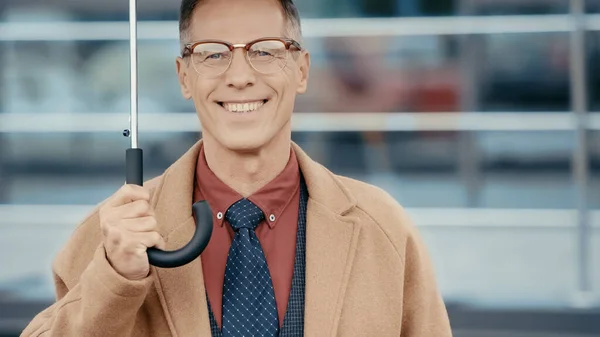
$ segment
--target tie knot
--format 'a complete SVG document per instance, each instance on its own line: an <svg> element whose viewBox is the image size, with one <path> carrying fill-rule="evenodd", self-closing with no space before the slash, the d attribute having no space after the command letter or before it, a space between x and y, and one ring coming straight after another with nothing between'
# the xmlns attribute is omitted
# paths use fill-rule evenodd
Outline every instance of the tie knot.
<svg viewBox="0 0 600 337"><path fill-rule="evenodd" d="M247 199L244 198L239 200L229 207L230 208L226 211L225 218L230 224L235 231L236 231L242 228L245 228L254 230L264 218L264 214L259 207Z"/></svg>

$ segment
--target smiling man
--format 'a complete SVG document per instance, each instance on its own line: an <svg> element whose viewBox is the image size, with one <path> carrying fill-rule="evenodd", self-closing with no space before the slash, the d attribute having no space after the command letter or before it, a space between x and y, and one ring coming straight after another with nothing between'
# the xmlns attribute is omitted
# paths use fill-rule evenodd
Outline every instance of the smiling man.
<svg viewBox="0 0 600 337"><path fill-rule="evenodd" d="M402 207L382 189L334 174L315 162L291 140L291 120L296 95L306 92L310 65L309 52L302 47L299 16L292 0L182 0L180 22L182 55L175 62L183 97L193 100L203 131L203 138L162 174L141 186L125 185L100 205L80 224L53 264L57 301L34 318L21 336L378 336L441 337L451 336L450 324L426 248ZM180 268L162 269L149 266L146 250L149 246L173 251L187 242L194 229L191 204L206 199L213 212L213 235L201 257Z"/></svg>

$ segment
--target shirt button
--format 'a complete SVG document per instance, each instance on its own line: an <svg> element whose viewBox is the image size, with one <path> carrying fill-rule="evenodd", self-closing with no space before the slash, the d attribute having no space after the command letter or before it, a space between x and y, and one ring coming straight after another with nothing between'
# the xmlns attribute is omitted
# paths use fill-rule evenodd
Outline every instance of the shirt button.
<svg viewBox="0 0 600 337"><path fill-rule="evenodd" d="M223 218L223 213L222 212L218 212L217 215L217 219L219 219L219 220Z"/></svg>
<svg viewBox="0 0 600 337"><path fill-rule="evenodd" d="M272 213L269 217L269 219L271 222L275 221L275 215L273 214Z"/></svg>

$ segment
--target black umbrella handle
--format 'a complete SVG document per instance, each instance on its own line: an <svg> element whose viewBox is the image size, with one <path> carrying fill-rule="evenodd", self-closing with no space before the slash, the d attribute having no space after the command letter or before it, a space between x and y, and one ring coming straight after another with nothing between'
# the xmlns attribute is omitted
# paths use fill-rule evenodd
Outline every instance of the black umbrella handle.
<svg viewBox="0 0 600 337"><path fill-rule="evenodd" d="M148 248L147 252L150 264L157 267L166 268L173 268L185 265L196 259L204 250L210 240L212 233L213 226L212 221L212 212L207 202L200 201L193 204L192 209L196 222L195 232L190 242L178 250L170 251L165 251L155 248ZM139 148L130 148L126 150L126 183L143 186L143 151Z"/></svg>
<svg viewBox="0 0 600 337"><path fill-rule="evenodd" d="M126 150L126 183L141 186L143 186L143 153L142 149L138 148L130 148ZM125 130L124 135L128 136L128 132Z"/></svg>
<svg viewBox="0 0 600 337"><path fill-rule="evenodd" d="M126 183L143 186L143 152L138 146L138 118L137 55L137 0L129 0L130 52L130 80L131 92L130 129L124 130L123 135L131 138L131 144L130 148L126 150ZM210 239L212 232L212 213L209 206L206 202L197 202L192 207L196 222L195 232L190 242L182 248L174 251L163 251L153 247L146 249L150 264L158 267L171 268L182 266L196 259L203 251L206 247Z"/></svg>

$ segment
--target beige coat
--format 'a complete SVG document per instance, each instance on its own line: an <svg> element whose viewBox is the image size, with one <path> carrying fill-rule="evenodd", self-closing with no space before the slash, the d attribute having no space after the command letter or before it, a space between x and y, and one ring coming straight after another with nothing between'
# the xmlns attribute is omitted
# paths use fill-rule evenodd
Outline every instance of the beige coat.
<svg viewBox="0 0 600 337"><path fill-rule="evenodd" d="M292 144L296 152L310 195L307 208L306 257L305 336L372 336L441 337L452 336L445 307L437 287L431 262L417 231L400 205L382 189L348 178L335 175L308 157L296 144ZM107 261L103 247L97 207L77 228L53 264L57 302L37 315L23 332L21 336L103 336L172 336L187 337L210 336L210 329L200 258L182 267L171 269L152 268L149 277L140 281L130 281L117 274ZM144 184L150 191L160 229L169 250L181 247L191 238L195 226L191 211L195 166L201 142L200 141L161 175Z"/></svg>

